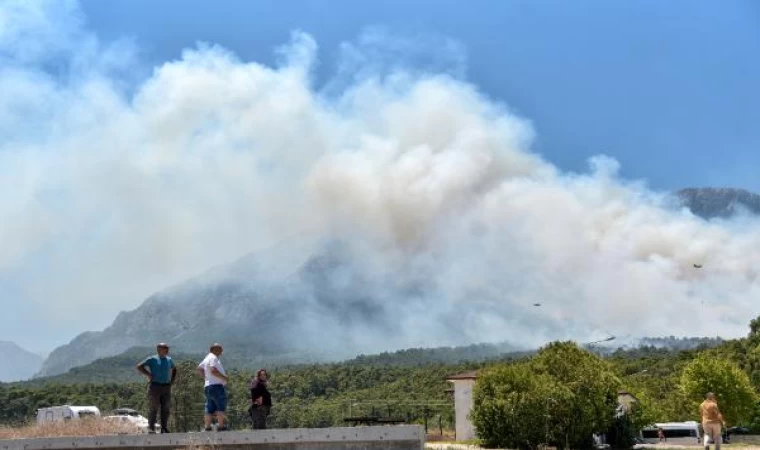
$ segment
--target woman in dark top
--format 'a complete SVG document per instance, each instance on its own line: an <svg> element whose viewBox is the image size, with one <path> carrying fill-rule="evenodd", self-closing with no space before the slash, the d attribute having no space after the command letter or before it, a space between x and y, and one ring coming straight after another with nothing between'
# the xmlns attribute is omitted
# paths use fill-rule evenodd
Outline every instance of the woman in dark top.
<svg viewBox="0 0 760 450"><path fill-rule="evenodd" d="M250 408L253 429L266 429L266 419L270 412L272 404L271 395L267 388L269 375L265 369L260 369L250 383L251 401L251 410Z"/></svg>

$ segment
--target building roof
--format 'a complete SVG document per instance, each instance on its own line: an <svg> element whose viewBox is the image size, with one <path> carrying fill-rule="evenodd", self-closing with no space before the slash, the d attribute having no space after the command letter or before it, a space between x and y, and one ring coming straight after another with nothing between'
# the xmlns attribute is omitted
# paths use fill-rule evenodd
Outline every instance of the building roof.
<svg viewBox="0 0 760 450"><path fill-rule="evenodd" d="M470 371L451 376L447 377L446 379L447 381L464 380L473 380L478 378L477 371L473 370L474 371Z"/></svg>
<svg viewBox="0 0 760 450"><path fill-rule="evenodd" d="M638 400L635 395L627 391L623 390L619 390L618 392L618 396L628 396L635 400Z"/></svg>

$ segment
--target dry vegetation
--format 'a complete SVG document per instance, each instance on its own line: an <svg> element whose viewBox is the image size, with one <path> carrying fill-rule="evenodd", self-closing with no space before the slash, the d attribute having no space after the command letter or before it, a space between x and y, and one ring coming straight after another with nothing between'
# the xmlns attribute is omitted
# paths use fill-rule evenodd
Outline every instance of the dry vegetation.
<svg viewBox="0 0 760 450"><path fill-rule="evenodd" d="M129 424L110 422L98 419L88 419L84 420L53 422L42 425L37 424L14 428L10 427L0 427L0 439L21 439L51 437L86 436L99 436L123 434L134 434L138 432L133 425Z"/></svg>
<svg viewBox="0 0 760 450"><path fill-rule="evenodd" d="M426 442L451 442L455 441L455 431L446 429L442 433L436 432L429 432L426 436Z"/></svg>

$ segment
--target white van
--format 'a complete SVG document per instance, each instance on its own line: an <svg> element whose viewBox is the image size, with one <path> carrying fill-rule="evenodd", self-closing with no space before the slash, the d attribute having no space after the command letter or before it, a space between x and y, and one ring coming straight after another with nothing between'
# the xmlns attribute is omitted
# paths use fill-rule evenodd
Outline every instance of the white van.
<svg viewBox="0 0 760 450"><path fill-rule="evenodd" d="M52 422L68 420L74 420L92 417L100 417L101 415L100 410L95 406L77 406L64 405L60 406L56 406L37 409L37 423L42 424Z"/></svg>
<svg viewBox="0 0 760 450"><path fill-rule="evenodd" d="M659 443L660 441L658 430L662 429L665 440L663 443L674 444L684 444L688 445L701 444L701 431L699 423L695 421L687 421L685 422L674 422L656 423L652 426L647 427L641 430L641 437L646 444Z"/></svg>
<svg viewBox="0 0 760 450"><path fill-rule="evenodd" d="M119 408L114 410L112 415L103 417L104 420L113 423L123 424L126 428L133 427L138 432L147 433L149 429L149 424L148 419L141 415L136 410L128 408Z"/></svg>

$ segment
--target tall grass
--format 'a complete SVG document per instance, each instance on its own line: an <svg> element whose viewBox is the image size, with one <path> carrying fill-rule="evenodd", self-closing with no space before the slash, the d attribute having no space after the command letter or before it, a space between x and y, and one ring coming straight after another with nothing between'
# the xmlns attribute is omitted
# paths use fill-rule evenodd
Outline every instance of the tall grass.
<svg viewBox="0 0 760 450"><path fill-rule="evenodd" d="M127 423L111 422L100 419L85 419L79 420L51 422L43 424L36 424L19 427L0 427L0 439L21 439L51 437L88 436L99 436L123 434L135 434L138 432L135 426Z"/></svg>

